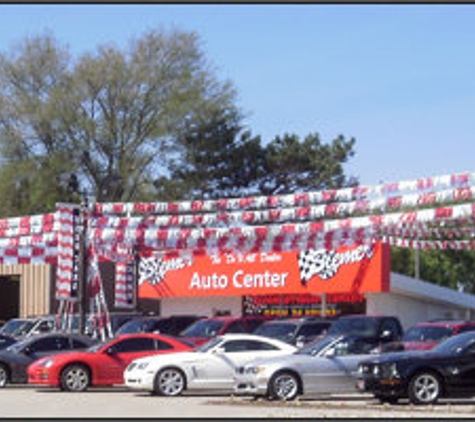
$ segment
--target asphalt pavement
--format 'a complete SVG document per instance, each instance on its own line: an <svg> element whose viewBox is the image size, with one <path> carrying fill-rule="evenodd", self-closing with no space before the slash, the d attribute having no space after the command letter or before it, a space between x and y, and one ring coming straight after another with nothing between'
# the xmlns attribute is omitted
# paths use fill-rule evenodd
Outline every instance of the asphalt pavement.
<svg viewBox="0 0 475 422"><path fill-rule="evenodd" d="M307 398L285 403L222 395L188 395L177 397L165 397L151 396L150 393L130 391L123 387L92 389L82 393L69 393L50 388L40 388L33 386L8 386L0 391L0 406L2 419L9 418L129 418L133 419L144 418L206 418L229 419L252 418L309 418L313 419L326 418L380 418L385 420L397 418L425 418L429 420L444 418L466 418L475 419L475 399L444 401L431 406L415 406L405 402L395 405L381 405L371 397L358 394L352 395Z"/></svg>

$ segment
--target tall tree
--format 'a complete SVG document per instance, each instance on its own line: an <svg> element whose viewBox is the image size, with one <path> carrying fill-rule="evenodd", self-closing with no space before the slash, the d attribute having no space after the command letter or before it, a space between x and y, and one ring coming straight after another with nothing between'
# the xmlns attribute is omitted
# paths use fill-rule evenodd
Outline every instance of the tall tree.
<svg viewBox="0 0 475 422"><path fill-rule="evenodd" d="M204 121L199 125L187 131L180 143L185 147L185 154L172 167L170 175L157 181L162 186L164 195L168 196L172 191L186 197L230 197L256 195L268 195L337 188L358 184L356 179L345 176L344 165L354 154L354 139L347 140L341 135L330 143L322 143L318 135L312 134L305 137L303 141L296 135L286 135L276 138L264 146L259 136L252 136L249 131L244 131L238 121L215 115L212 120Z"/></svg>
<svg viewBox="0 0 475 422"><path fill-rule="evenodd" d="M73 63L66 47L61 46L51 35L45 35L25 39L9 53L0 55L0 145L3 162L8 164L29 163L31 173L21 175L22 191L32 187L23 180L37 178L37 171L46 167L51 178L43 181L51 194L57 190L56 200L62 200L60 187L54 188L57 178L66 171L77 174L82 189L92 192L99 201L144 200L155 196L154 180L167 171L170 160L181 151L178 143L187 129L206 120L207 115L219 113L239 118L239 111L234 103L235 91L229 82L220 82L206 59L196 34L177 31L150 31L122 49L109 45L98 47L96 52L85 54ZM21 184L17 181L0 175L0 194L13 190ZM8 166L2 166L2 171L8 172ZM16 208L11 203L10 211Z"/></svg>
<svg viewBox="0 0 475 422"><path fill-rule="evenodd" d="M180 139L179 144L183 147L182 154L172 161L169 176L158 179L156 183L161 189L162 197L169 199L190 198L213 198L239 196L249 194L249 185L253 183L263 171L264 154L259 137L252 137L249 131L243 132L239 116L217 110L211 117L189 126Z"/></svg>
<svg viewBox="0 0 475 422"><path fill-rule="evenodd" d="M341 135L329 143L323 143L318 134L309 134L301 141L297 135L285 135L274 139L266 148L266 166L265 171L259 179L259 190L264 194L278 194L291 193L297 191L306 191L330 189L357 185L357 179L345 176L344 165L354 154L353 148L356 141L352 138L347 140Z"/></svg>

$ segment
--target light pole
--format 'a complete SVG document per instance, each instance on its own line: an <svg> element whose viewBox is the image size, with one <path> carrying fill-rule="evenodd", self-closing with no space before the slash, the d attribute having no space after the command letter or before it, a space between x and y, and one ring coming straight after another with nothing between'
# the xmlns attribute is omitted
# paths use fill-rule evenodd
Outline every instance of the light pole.
<svg viewBox="0 0 475 422"><path fill-rule="evenodd" d="M89 203L88 199L87 192L83 190L82 194L80 210L81 210L82 224L80 247L80 266L79 275L78 304L79 326L80 333L84 334L86 329L87 300L88 296L88 291L87 287L88 281L88 260L87 241L88 219L88 207Z"/></svg>

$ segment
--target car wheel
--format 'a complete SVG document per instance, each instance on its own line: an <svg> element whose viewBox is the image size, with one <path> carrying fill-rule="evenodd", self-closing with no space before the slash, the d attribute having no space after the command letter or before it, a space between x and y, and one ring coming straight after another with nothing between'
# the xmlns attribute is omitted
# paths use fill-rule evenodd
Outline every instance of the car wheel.
<svg viewBox="0 0 475 422"><path fill-rule="evenodd" d="M186 386L186 381L183 372L176 368L165 368L160 371L157 375L155 380L154 391L156 394L164 396L177 396L181 394L185 390Z"/></svg>
<svg viewBox="0 0 475 422"><path fill-rule="evenodd" d="M421 372L417 374L410 380L408 390L408 395L411 402L415 404L432 404L436 402L442 393L442 383L439 377L432 372Z"/></svg>
<svg viewBox="0 0 475 422"><path fill-rule="evenodd" d="M6 366L2 364L0 364L0 388L2 388L6 386L9 381L9 372Z"/></svg>
<svg viewBox="0 0 475 422"><path fill-rule="evenodd" d="M60 382L62 390L73 392L80 392L85 391L88 387L90 383L90 375L89 371L85 366L77 364L67 366L62 372Z"/></svg>
<svg viewBox="0 0 475 422"><path fill-rule="evenodd" d="M291 372L286 371L275 374L272 378L269 383L269 394L270 398L274 399L290 401L295 399L299 392L299 380L297 376Z"/></svg>

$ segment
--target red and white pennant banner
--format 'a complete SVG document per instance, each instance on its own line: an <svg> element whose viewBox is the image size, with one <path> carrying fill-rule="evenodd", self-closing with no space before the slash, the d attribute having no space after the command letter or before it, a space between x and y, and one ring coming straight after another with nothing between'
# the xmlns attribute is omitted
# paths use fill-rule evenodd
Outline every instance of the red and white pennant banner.
<svg viewBox="0 0 475 422"><path fill-rule="evenodd" d="M454 250L475 250L475 240L455 240L449 241L421 240L407 239L388 237L383 239L384 242L388 243L392 246L398 246L396 247L406 248L426 250L445 250L449 249Z"/></svg>
<svg viewBox="0 0 475 422"><path fill-rule="evenodd" d="M46 214L12 218L0 220L0 237L5 238L24 236L54 232L59 227L56 225L55 214L53 213Z"/></svg>
<svg viewBox="0 0 475 422"><path fill-rule="evenodd" d="M402 196L391 198L383 198L375 200L302 207L251 211L241 211L200 214L193 214L150 216L146 218L140 217L122 217L108 216L96 218L92 221L92 225L96 228L133 229L159 227L232 226L246 224L264 224L281 223L291 221L313 221L328 217L346 217L356 214L368 214L376 211L385 212L416 207L458 202L465 202L475 198L475 187L459 188L448 191Z"/></svg>
<svg viewBox="0 0 475 422"><path fill-rule="evenodd" d="M0 249L0 264L6 265L29 264L56 264L57 258L57 247L53 246L49 247L41 247L37 246L33 247L29 246L27 247L20 247L4 248Z"/></svg>
<svg viewBox="0 0 475 422"><path fill-rule="evenodd" d="M19 247L38 246L48 245L53 246L57 246L57 237L56 233L43 233L45 234L31 235L29 236L11 237L0 238L0 249L9 248Z"/></svg>
<svg viewBox="0 0 475 422"><path fill-rule="evenodd" d="M79 281L79 264L80 242L80 228L82 223L80 220L80 206L68 204L58 204L57 208L57 212L59 224L58 239L57 271L56 274L56 298L60 300L77 300Z"/></svg>
<svg viewBox="0 0 475 422"><path fill-rule="evenodd" d="M306 237L310 235L318 237L326 243L334 243L323 240L329 236L345 238L344 232L356 232L360 230L373 230L372 235L384 227L389 227L407 224L452 221L474 218L475 214L475 204L463 204L439 208L418 210L406 212L332 220L324 220L313 223L300 223L260 226L251 226L224 228L151 229L92 229L91 235L96 243L114 244L114 242L125 244L136 244L157 249L220 249L239 248L246 244L255 249L261 243L274 244L277 248L284 238Z"/></svg>
<svg viewBox="0 0 475 422"><path fill-rule="evenodd" d="M434 191L438 189L459 188L466 188L475 186L475 173L462 173L458 174L447 175L383 184L375 186L361 186L331 190L274 196L264 196L198 201L163 202L153 203L97 203L94 207L95 216L106 215L158 214L173 214L217 212L239 210L295 207L334 202L357 201L373 197L393 196L399 192L410 191L422 192L429 190Z"/></svg>

